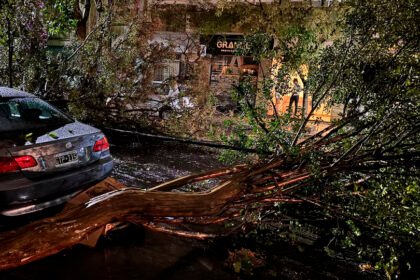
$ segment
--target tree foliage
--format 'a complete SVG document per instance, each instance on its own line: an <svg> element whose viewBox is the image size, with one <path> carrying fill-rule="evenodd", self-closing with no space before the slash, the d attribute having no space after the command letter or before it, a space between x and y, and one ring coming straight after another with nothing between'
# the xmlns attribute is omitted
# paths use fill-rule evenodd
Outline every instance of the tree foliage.
<svg viewBox="0 0 420 280"><path fill-rule="evenodd" d="M18 86L26 89L30 91L39 90L43 84L42 81L46 74L47 54L47 41L50 36L64 33L75 27L75 19L73 13L73 1L68 0L52 1L33 0L29 1L23 1L6 0L1 2L0 7L0 61L2 62L0 68L0 83L11 86Z"/></svg>

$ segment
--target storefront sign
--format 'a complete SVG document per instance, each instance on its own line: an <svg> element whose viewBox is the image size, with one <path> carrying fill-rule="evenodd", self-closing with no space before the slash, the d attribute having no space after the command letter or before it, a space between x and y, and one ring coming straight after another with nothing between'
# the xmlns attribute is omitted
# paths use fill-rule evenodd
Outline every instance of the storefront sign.
<svg viewBox="0 0 420 280"><path fill-rule="evenodd" d="M210 36L202 36L199 43L207 45L207 54L218 55L234 55L237 48L241 48L244 41L244 35L212 35Z"/></svg>

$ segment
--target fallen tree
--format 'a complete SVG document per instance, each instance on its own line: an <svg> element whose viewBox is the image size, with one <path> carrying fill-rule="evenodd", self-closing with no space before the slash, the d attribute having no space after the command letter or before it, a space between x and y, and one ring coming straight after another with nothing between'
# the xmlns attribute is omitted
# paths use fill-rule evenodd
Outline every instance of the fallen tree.
<svg viewBox="0 0 420 280"><path fill-rule="evenodd" d="M241 199L246 194L254 196L258 191L254 189L249 193L246 183L248 176L257 174L261 171L252 171L244 165L229 169L219 170L214 172L183 177L158 186L147 191L143 191L135 188L127 188L110 178L93 187L108 190L103 194L67 207L64 211L54 217L38 221L18 229L0 234L2 245L0 269L6 269L18 266L56 253L64 249L83 242L96 232L105 230L106 225L118 222L134 222L156 230L166 230L157 224L172 224L178 223L182 217L182 224L217 224L237 216L241 207L231 207L235 204L242 203ZM170 191L188 184L218 177L226 178L222 183L210 191L202 193L179 193ZM169 232L190 237L204 238L215 236L202 233L165 229ZM286 178L280 185L286 187L302 179L290 174L290 178ZM277 201L289 201L286 197L282 198L278 197ZM262 167L261 172L266 169Z"/></svg>
<svg viewBox="0 0 420 280"><path fill-rule="evenodd" d="M93 187L107 190L106 192L89 199L67 207L64 211L54 217L38 221L18 229L0 234L1 247L0 258L0 269L9 269L51 255L76 244L85 242L97 232L101 234L107 231L116 223L129 222L141 225L151 229L194 238L206 238L219 236L237 231L246 223L241 212L245 209L249 211L270 207L275 203L309 203L324 207L322 201L315 197L303 197L292 194L316 183L316 174L305 165L296 166L298 162L284 156L263 164L248 166L243 165L211 172L179 178L145 191L135 188L128 188L110 178ZM329 177L336 172L342 172L347 169L362 171L360 163L376 160L378 156L368 153L349 164L345 162L325 165L318 167L325 177ZM172 191L188 185L214 178L218 178L222 181L210 191L193 193L177 192ZM330 144L335 141L329 137L337 127L331 127L301 143L302 148L311 141L310 147L318 149L323 142ZM195 229L186 230L186 225L224 225L225 221L236 222L232 228L218 227L216 233L199 232ZM382 155L381 160L388 164L393 160ZM341 214L338 209L329 209L337 214ZM341 137L335 137L336 142Z"/></svg>

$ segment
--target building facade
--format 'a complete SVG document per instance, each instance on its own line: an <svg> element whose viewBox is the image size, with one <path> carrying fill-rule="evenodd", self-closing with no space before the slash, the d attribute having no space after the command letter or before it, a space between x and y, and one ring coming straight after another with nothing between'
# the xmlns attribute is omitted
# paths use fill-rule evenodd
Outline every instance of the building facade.
<svg viewBox="0 0 420 280"><path fill-rule="evenodd" d="M230 18L221 18L215 15L217 0L137 0L123 1L113 1L117 16L119 15L127 21L127 14L134 20L141 20L154 28L150 37L150 44L156 44L172 48L173 54L167 58L163 58L154 64L151 82L156 90L152 95L154 99L165 98L156 96L156 94L168 95L175 86L179 88L195 79L205 96L200 99L206 99L210 94L215 100L217 109L223 112L237 109L235 102L232 98L232 86L236 85L245 77L253 82L258 89L259 80L263 79L262 73L269 73L277 62L273 61L265 61L258 63L250 56L244 55L237 55L236 48L244 39L244 34L250 31L236 27L235 23L240 20L241 15L232 13ZM105 1L90 1L89 9L86 9L86 0L80 6L86 18L86 29L85 34L89 34L97 23L101 9L97 4L106 5ZM286 113L290 108L291 94L279 95L274 86L272 93L274 108L268 111L274 115L274 111ZM337 117L338 110L323 106L315 112L315 117L325 121L330 121ZM299 96L297 104L300 111L303 106L303 78L295 73L291 73L292 77L297 79L300 87ZM116 20L113 27L116 33L123 34L125 27L130 23ZM268 4L278 1L274 0L248 0L244 2L250 5L263 3ZM330 5L332 1L322 0L312 0L311 5L316 6L323 6ZM304 0L291 0L291 2L300 5ZM310 96L306 107L309 112L311 101ZM293 88L294 83L290 82L289 89Z"/></svg>

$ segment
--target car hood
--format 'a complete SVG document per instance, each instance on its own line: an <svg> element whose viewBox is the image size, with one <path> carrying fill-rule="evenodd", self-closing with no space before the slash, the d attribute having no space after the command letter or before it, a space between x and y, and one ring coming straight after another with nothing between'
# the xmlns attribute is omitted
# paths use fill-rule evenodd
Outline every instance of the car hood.
<svg viewBox="0 0 420 280"><path fill-rule="evenodd" d="M45 143L50 142L57 140L61 140L75 137L83 135L96 133L100 132L100 130L91 126L76 121L71 123L63 125L57 128L44 128L39 130L31 131L18 131L2 133L0 137L0 149L5 148L9 148L22 146L26 146Z"/></svg>

